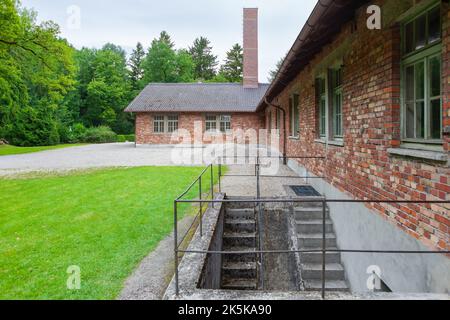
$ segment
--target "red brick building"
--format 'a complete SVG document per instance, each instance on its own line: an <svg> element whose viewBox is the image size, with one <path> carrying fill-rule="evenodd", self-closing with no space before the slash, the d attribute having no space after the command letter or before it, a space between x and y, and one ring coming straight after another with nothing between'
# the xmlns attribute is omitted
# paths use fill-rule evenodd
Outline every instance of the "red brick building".
<svg viewBox="0 0 450 320"><path fill-rule="evenodd" d="M258 130L264 128L264 113L256 114L256 108L266 92L268 84L258 84L258 8L245 8L244 13L244 26L243 47L244 51L243 72L243 83L218 83L162 84L149 84L128 107L125 111L136 113L136 144L178 144L181 138L172 134L180 130L184 131L183 138L188 132L191 139L201 136L200 141L186 139L182 141L192 143L213 143L220 139L233 139L233 133L237 129L245 130L250 129ZM196 136L195 127L199 132Z"/></svg>
<svg viewBox="0 0 450 320"><path fill-rule="evenodd" d="M448 1L410 1L378 0L374 1L323 1L315 9L284 62L278 75L267 91L266 97L270 104L260 103L258 110L266 113L266 124L281 131L281 140L286 139L286 155L291 156L327 156L327 161L313 160L291 161L291 165L318 176L326 176L325 183L355 199L418 200L450 200L450 172L449 168L450 118L450 14ZM450 207L446 205L375 205L371 209L429 247L450 250ZM373 14L369 5L377 5L380 9L381 29L369 29L367 25ZM283 125L275 118L283 116L277 107L281 107L286 113L286 121Z"/></svg>

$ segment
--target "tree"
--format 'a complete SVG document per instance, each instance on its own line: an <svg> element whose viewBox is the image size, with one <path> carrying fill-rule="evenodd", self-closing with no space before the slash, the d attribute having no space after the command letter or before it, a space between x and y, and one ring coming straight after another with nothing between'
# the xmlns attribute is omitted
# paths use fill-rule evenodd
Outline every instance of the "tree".
<svg viewBox="0 0 450 320"><path fill-rule="evenodd" d="M220 70L220 74L222 74L225 79L229 82L242 82L243 78L243 48L239 44L235 44L226 54L227 56L225 60L225 63L221 66Z"/></svg>
<svg viewBox="0 0 450 320"><path fill-rule="evenodd" d="M268 77L269 82L272 82L274 80L278 73L285 59L285 58L286 57L282 58L277 62L274 70L269 71L269 79Z"/></svg>
<svg viewBox="0 0 450 320"><path fill-rule="evenodd" d="M194 76L196 80L211 80L216 74L217 60L217 56L212 54L212 47L210 46L210 42L207 38L201 37L196 39L195 38L193 45L189 49L192 59L194 63Z"/></svg>
<svg viewBox="0 0 450 320"><path fill-rule="evenodd" d="M173 49L175 45L174 45L173 41L172 41L170 36L166 31L162 31L160 34L159 39L156 40L156 39L152 41L157 41L165 44L172 49Z"/></svg>
<svg viewBox="0 0 450 320"><path fill-rule="evenodd" d="M15 0L3 0L0 9L0 23L1 27L0 40L0 89L0 134L12 143L19 145L38 145L59 143L60 139L58 129L61 121L59 117L65 117L67 109L64 103L66 95L71 91L74 85L74 77L73 50L66 41L59 38L59 27L51 21L45 21L39 24L36 21L36 12L19 8L19 2Z"/></svg>
<svg viewBox="0 0 450 320"><path fill-rule="evenodd" d="M145 57L145 52L141 43L138 42L136 47L131 54L128 64L130 68L130 76L131 86L133 90L138 91L142 89L141 82L144 74L144 70L142 65Z"/></svg>

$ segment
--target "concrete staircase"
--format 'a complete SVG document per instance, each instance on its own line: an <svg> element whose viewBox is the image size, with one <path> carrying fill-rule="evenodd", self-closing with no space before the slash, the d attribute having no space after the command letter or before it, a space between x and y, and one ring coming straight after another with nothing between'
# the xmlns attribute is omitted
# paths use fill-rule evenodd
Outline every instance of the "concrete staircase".
<svg viewBox="0 0 450 320"><path fill-rule="evenodd" d="M257 248L257 240L256 215L254 207L245 207L241 208L227 208L225 212L223 243L223 251L234 251L245 252L240 254L227 254L223 256L222 265L222 289L229 290L256 290L258 286L258 281L257 254L253 253Z"/></svg>
<svg viewBox="0 0 450 320"><path fill-rule="evenodd" d="M322 207L313 206L295 208L295 215L299 250L322 250L323 232L323 212ZM302 277L307 291L314 291L321 290L322 286L322 252L315 252L313 253L301 253L300 256ZM345 271L341 262L341 257L340 253L328 253L326 255L326 272L325 274L327 291L349 291L348 285L345 279ZM327 208L326 217L326 249L337 249L337 243L332 222L329 215L329 211Z"/></svg>

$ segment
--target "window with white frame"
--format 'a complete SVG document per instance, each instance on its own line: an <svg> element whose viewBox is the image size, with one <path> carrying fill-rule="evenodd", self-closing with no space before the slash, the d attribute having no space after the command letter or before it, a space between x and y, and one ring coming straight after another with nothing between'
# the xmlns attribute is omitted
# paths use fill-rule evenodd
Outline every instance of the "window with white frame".
<svg viewBox="0 0 450 320"><path fill-rule="evenodd" d="M157 133L164 133L165 131L165 116L161 115L158 115L154 116L154 132Z"/></svg>
<svg viewBox="0 0 450 320"><path fill-rule="evenodd" d="M206 115L205 120L205 127L206 131L211 132L217 132L219 131L224 133L230 131L231 129L231 116L229 115Z"/></svg>
<svg viewBox="0 0 450 320"><path fill-rule="evenodd" d="M290 100L290 117L291 125L290 123L291 131L291 136L294 137L299 137L300 125L300 113L299 108L300 98L298 94L293 94Z"/></svg>
<svg viewBox="0 0 450 320"><path fill-rule="evenodd" d="M343 102L342 67L338 67L330 68L325 75L316 79L316 93L318 101L319 135L321 139L334 140L341 140L343 137Z"/></svg>
<svg viewBox="0 0 450 320"><path fill-rule="evenodd" d="M404 23L402 29L402 48L403 52L401 81L402 85L402 135L404 141L417 142L442 143L442 55L441 32L441 16L440 3L413 17Z"/></svg>
<svg viewBox="0 0 450 320"><path fill-rule="evenodd" d="M155 115L153 121L154 129L154 133L172 133L178 130L178 115Z"/></svg>
<svg viewBox="0 0 450 320"><path fill-rule="evenodd" d="M327 111L327 104L326 81L326 77L322 78L318 78L316 82L316 86L317 94L319 105L319 136L322 138L326 138L327 131L326 128L327 120L326 122L328 112Z"/></svg>

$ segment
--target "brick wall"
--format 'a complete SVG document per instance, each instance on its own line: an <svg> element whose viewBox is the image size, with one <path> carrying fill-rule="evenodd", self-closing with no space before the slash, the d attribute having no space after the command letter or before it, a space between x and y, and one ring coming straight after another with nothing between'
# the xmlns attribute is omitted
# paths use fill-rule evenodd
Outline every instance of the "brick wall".
<svg viewBox="0 0 450 320"><path fill-rule="evenodd" d="M136 113L136 140L137 144L177 144L181 142L189 144L190 141L182 140L182 137L174 138L172 134L166 134L154 133L153 119L154 115L153 113ZM251 129L258 130L264 127L264 117L255 113L231 113L231 120L232 130L241 129L244 131ZM195 124L197 122L201 124L201 132L205 131L205 115L201 113L182 113L177 115L179 116L179 129L187 130L191 137L194 138ZM220 141L220 136L208 135L202 135L202 141L196 141L193 143L221 143L225 136ZM244 143L240 140L241 136L237 136L236 138L238 143ZM242 137L243 138L245 143L245 137Z"/></svg>
<svg viewBox="0 0 450 320"><path fill-rule="evenodd" d="M318 160L303 160L299 162L315 174L320 176L325 175L330 183L340 190L358 199L373 198L383 199L426 200L450 200L450 171L447 163L393 156L386 151L390 148L399 147L401 142L400 123L400 27L393 21L405 8L397 8L399 14L384 18L382 30L371 31L366 28L366 19L365 8L361 8L357 14L357 32L352 31L351 25L343 26L339 35L317 55L314 59L285 89L273 102L282 106L288 114L289 96L296 91L300 94L300 128L301 132L299 140L288 140L286 153L290 156L322 156L326 154L325 145L317 141L318 135L318 102L315 95L315 79L326 60L341 48L343 63L343 86L344 104L343 108L344 136L344 146L329 146L328 161ZM450 250L450 206L438 205L376 205L368 206L413 237L420 240L430 247ZM443 52L444 108L444 125L450 125L450 29L448 5L443 4L444 28ZM398 3L393 1L374 1L389 6L390 16ZM449 151L449 136L446 136L444 146L445 150ZM347 42L347 47L342 51L342 46ZM286 126L290 125L287 119Z"/></svg>

